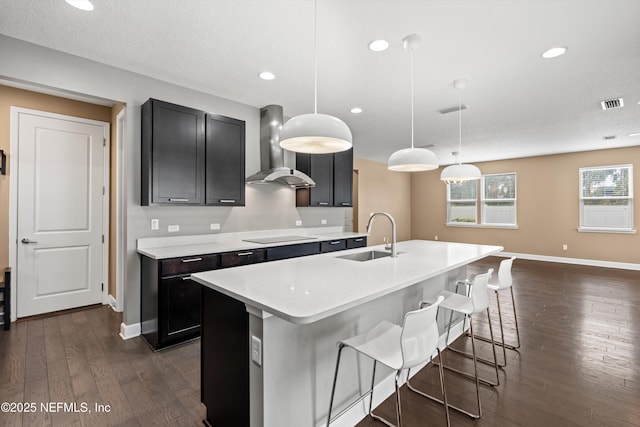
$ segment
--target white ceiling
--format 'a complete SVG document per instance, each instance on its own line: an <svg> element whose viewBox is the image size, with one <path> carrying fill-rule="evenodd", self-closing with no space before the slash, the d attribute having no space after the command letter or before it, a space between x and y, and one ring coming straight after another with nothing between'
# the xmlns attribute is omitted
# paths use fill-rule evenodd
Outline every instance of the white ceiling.
<svg viewBox="0 0 640 427"><path fill-rule="evenodd" d="M410 146L410 55L402 48L402 38L415 32L422 36L422 45L415 53L415 145L433 144L441 164L453 163L451 152L458 148L458 113L442 115L437 110L458 105L458 94L451 82L460 76L469 79L461 100L470 107L462 113L463 161L472 162L606 148L640 145L640 136L626 136L640 129L640 0L317 0L318 44L318 111L342 118L352 128L356 156L384 162L393 151ZM0 0L0 33L13 37L258 107L270 104L283 104L287 117L313 111L314 33L314 0L92 0L96 10L84 13L67 5L64 0ZM547 61L540 56L543 51L558 44L569 47L567 55ZM386 52L374 53L367 49L368 41L385 37L392 44ZM625 107L602 112L600 100L623 96ZM267 69L278 76L272 81L261 81L256 74ZM348 111L353 106L361 106L365 112L356 116ZM614 141L602 139L616 134Z"/></svg>

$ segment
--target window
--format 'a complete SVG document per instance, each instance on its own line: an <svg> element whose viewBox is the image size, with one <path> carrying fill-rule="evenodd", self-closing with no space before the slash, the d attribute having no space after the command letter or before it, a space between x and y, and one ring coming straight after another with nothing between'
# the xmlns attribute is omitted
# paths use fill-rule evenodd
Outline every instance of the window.
<svg viewBox="0 0 640 427"><path fill-rule="evenodd" d="M502 174L483 175L480 183L481 197L478 201L478 181L470 181L460 184L447 184L447 225L479 225L501 227L516 227L516 173ZM481 211L480 222L478 218L478 204L480 200Z"/></svg>
<svg viewBox="0 0 640 427"><path fill-rule="evenodd" d="M633 232L633 175L632 165L580 168L580 231L627 232Z"/></svg>
<svg viewBox="0 0 640 427"><path fill-rule="evenodd" d="M477 181L473 180L460 184L449 184L447 194L447 223L458 223L477 224Z"/></svg>
<svg viewBox="0 0 640 427"><path fill-rule="evenodd" d="M489 225L516 225L516 173L503 174L483 175L481 180L482 184L482 224Z"/></svg>

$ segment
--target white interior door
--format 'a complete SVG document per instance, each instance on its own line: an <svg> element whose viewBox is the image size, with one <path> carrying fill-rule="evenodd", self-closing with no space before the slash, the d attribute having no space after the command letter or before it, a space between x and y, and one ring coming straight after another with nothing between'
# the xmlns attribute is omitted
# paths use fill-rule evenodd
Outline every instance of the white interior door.
<svg viewBox="0 0 640 427"><path fill-rule="evenodd" d="M16 285L18 317L22 317L103 302L104 221L105 187L105 149L110 124L78 118L22 110L18 116L18 160L17 243L16 256L17 270Z"/></svg>

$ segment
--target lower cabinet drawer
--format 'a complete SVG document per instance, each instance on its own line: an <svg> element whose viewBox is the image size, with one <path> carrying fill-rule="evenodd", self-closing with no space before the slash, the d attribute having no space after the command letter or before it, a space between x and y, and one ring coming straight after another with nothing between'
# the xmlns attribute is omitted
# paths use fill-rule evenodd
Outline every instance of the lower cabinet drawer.
<svg viewBox="0 0 640 427"><path fill-rule="evenodd" d="M321 252L329 252L341 250L345 250L347 247L346 239L337 239L339 240L325 241L321 242Z"/></svg>
<svg viewBox="0 0 640 427"><path fill-rule="evenodd" d="M220 265L222 268L239 266L244 265L263 262L266 261L266 249L252 249L252 250L229 252L220 254Z"/></svg>
<svg viewBox="0 0 640 427"><path fill-rule="evenodd" d="M161 277L174 276L172 275L186 274L210 270L216 269L219 265L219 258L217 254L211 254L209 255L201 255L177 258L167 259L160 261L160 271Z"/></svg>
<svg viewBox="0 0 640 427"><path fill-rule="evenodd" d="M367 245L367 238L365 237L359 237L355 238L351 238L347 239L347 249L350 249L362 247L366 247Z"/></svg>
<svg viewBox="0 0 640 427"><path fill-rule="evenodd" d="M272 261L316 254L320 253L320 245L317 241L312 243L306 243L267 248L267 261Z"/></svg>

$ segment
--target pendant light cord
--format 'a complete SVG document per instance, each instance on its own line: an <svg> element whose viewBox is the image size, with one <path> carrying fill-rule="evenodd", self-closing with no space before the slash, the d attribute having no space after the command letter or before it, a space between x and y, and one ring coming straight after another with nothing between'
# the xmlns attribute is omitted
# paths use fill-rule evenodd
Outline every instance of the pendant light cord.
<svg viewBox="0 0 640 427"><path fill-rule="evenodd" d="M462 108L461 93L461 89L459 89L459 143L458 160L458 164L461 165L462 136L461 135L461 122Z"/></svg>
<svg viewBox="0 0 640 427"><path fill-rule="evenodd" d="M414 149L414 67L413 48L410 48L410 73L411 95L411 148Z"/></svg>
<svg viewBox="0 0 640 427"><path fill-rule="evenodd" d="M317 84L318 78L318 64L317 31L317 0L314 0L314 60L314 113L317 114L317 90L318 82Z"/></svg>

